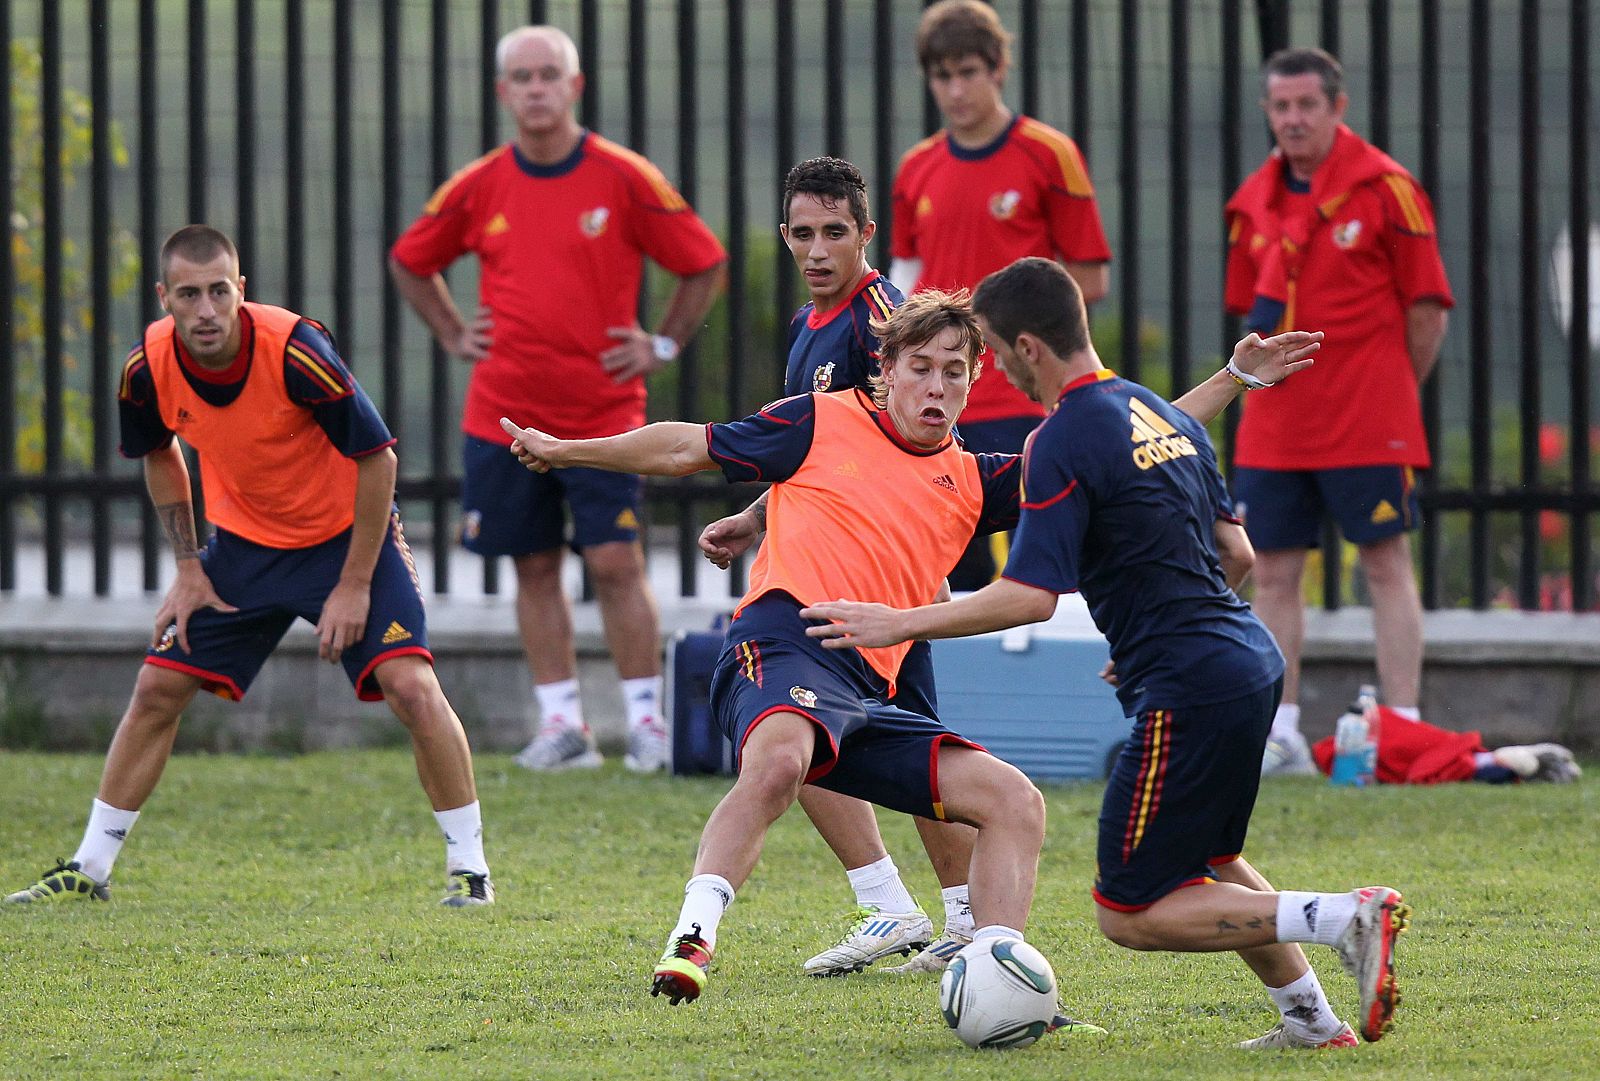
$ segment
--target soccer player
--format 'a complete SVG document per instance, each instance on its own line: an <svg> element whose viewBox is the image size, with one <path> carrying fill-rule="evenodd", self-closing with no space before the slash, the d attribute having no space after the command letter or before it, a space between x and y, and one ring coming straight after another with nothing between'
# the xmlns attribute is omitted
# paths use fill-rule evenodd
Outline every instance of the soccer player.
<svg viewBox="0 0 1600 1081"><path fill-rule="evenodd" d="M1076 144L1066 135L1033 118L1015 114L1001 96L1009 69L1009 36L991 5L977 0L943 0L924 11L916 36L917 59L946 126L906 151L894 179L890 277L907 294L921 288L970 289L987 274L1027 255L1061 259L1090 303L1107 293L1109 252L1086 165ZM977 383L961 425L962 439L972 451L1018 453L1044 412L1001 378ZM953 590L975 590L990 581L1003 560L1003 535L975 542L949 577Z"/></svg>
<svg viewBox="0 0 1600 1081"><path fill-rule="evenodd" d="M870 392L869 380L878 373L879 342L872 325L885 321L904 296L869 264L865 250L878 229L870 214L865 181L856 165L826 156L796 164L785 179L781 233L812 296L791 321L784 390L786 396L855 388ZM974 927L967 882L973 836L970 826L915 818L941 887L946 922L941 937L931 944L932 923L905 885L884 844L870 804L811 784L801 788L798 801L844 868L856 898L856 909L840 941L804 962L803 971L818 977L858 972L885 957L923 951L889 972L939 971L971 937ZM765 494L744 511L708 525L699 539L707 558L722 568L749 548L765 529L767 498ZM930 646L924 642L914 644L902 663L901 691L892 703L927 718L937 718Z"/></svg>
<svg viewBox="0 0 1600 1081"><path fill-rule="evenodd" d="M807 603L853 589L886 599L933 601L944 572L974 532L1005 527L1015 515L1015 458L967 454L950 436L978 363L981 341L965 299L930 290L904 305L879 327L882 367L871 394L858 389L786 398L745 419L725 424L661 423L610 438L566 441L504 421L517 457L534 471L581 466L675 476L718 468L731 480L770 480L768 536L754 565L750 589L738 607L712 681L712 712L736 748L739 776L706 825L679 919L652 979L652 991L675 1003L701 995L724 911L756 863L766 831L808 783L914 815L976 826L970 877L976 935L1021 933L1030 907L1044 826L1044 798L1020 772L928 718L888 704L900 690L907 647L833 654L808 639L798 611Z"/></svg>
<svg viewBox="0 0 1600 1081"><path fill-rule="evenodd" d="M154 633L131 699L113 739L82 842L73 858L5 901L27 903L68 899L108 899L112 866L170 756L181 713L200 689L238 701L296 617L316 623L321 658L342 665L362 701L384 700L411 734L419 776L446 839L447 906L487 905L493 900L468 741L433 672L421 594L394 502L395 441L320 323L278 307L246 301L237 252L228 237L207 225L189 225L163 244L156 292L168 317L150 325L124 365L119 394L122 453L142 460L145 480L177 561L177 577L156 614ZM198 540L188 472L179 441L199 450L206 511L216 531L204 546Z"/></svg>
<svg viewBox="0 0 1600 1081"><path fill-rule="evenodd" d="M1259 761L1282 685L1283 660L1268 631L1233 591L1251 567L1252 548L1234 517L1206 432L1190 415L1104 368L1090 343L1081 292L1055 262L1030 257L984 279L973 300L985 337L1012 383L1038 401L1054 405L1025 452L1021 520L1004 577L972 595L941 605L891 607L844 601L807 607L801 618L831 620L807 631L836 649L873 649L914 638L970 635L1048 618L1062 592L1081 590L1110 646L1120 700L1135 720L1131 738L1114 766L1101 809L1094 894L1100 928L1108 938L1131 949L1188 952L1237 951L1265 985L1282 1018L1268 1034L1241 1045L1255 1049L1354 1046L1356 1035L1334 1012L1297 943L1332 945L1360 988L1359 1030L1369 1042L1383 1037L1399 999L1393 948L1410 915L1397 889L1375 885L1341 893L1277 892L1241 855L1259 783ZM1295 332L1264 341L1252 333L1234 354L1280 350L1285 360L1301 362L1319 347L1321 335Z"/></svg>
<svg viewBox="0 0 1600 1081"><path fill-rule="evenodd" d="M726 255L715 237L656 167L641 156L581 127L574 111L585 83L574 42L554 26L534 26L510 31L497 45L497 94L517 126L514 140L469 164L443 185L391 251L390 276L445 350L473 364L464 411L463 543L474 553L511 556L517 577L517 620L541 715L539 731L516 761L535 771L595 767L602 761L581 710L571 608L560 578L566 544L581 554L597 597L607 640L621 679L628 729L626 767L642 773L664 768L668 751L662 711L659 621L639 538L643 488L639 478L579 469L554 477L532 476L507 457L497 419L509 412L566 437L602 436L637 428L645 421L645 377L670 363L694 333L722 288ZM679 278L654 334L635 321L646 256ZM470 250L480 260L480 312L469 324L457 309L439 272Z"/></svg>

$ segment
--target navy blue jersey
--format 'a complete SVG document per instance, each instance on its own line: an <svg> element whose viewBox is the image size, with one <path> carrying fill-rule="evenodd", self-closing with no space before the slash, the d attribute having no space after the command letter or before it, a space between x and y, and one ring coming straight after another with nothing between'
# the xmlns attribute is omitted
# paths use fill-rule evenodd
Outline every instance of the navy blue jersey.
<svg viewBox="0 0 1600 1081"><path fill-rule="evenodd" d="M803 394L766 405L760 412L735 422L707 425L709 453L729 482L767 481L780 482L794 476L809 455L815 431L815 407L810 394ZM999 454L974 454L983 491L982 510L975 532L978 536L1009 530L1017 524L1020 505L1021 472L1019 456ZM872 405L865 394L857 394L863 408L870 410L884 437L883 453L922 453L902 440L886 413Z"/></svg>
<svg viewBox="0 0 1600 1081"><path fill-rule="evenodd" d="M291 334L282 359L285 386L292 401L308 408L335 448L346 457L359 458L395 443L379 412L346 366L329 332L313 320L301 319ZM122 455L136 459L168 445L174 435L162 419L152 375L147 364L129 363L119 397ZM196 393L210 405L223 408L239 398L256 359L251 318L247 310L241 310L244 348L234 364L222 372L210 372L191 362L179 341L178 353L183 376ZM143 352L140 346L130 357Z"/></svg>
<svg viewBox="0 0 1600 1081"><path fill-rule="evenodd" d="M819 314L811 302L800 308L790 324L784 393L790 395L868 387L867 378L878 370L879 342L869 325L872 320L883 321L905 299L898 289L874 270L868 271L849 300L828 312Z"/></svg>
<svg viewBox="0 0 1600 1081"><path fill-rule="evenodd" d="M1068 384L1058 403L1031 438L1025 453L1021 520L1004 577L1058 593L1081 591L1100 630L1107 637L1120 682L1118 695L1129 714L1232 700L1269 685L1283 673L1283 660L1268 630L1226 584L1213 538L1216 519L1236 520L1206 432L1198 422L1144 387L1103 371Z"/></svg>

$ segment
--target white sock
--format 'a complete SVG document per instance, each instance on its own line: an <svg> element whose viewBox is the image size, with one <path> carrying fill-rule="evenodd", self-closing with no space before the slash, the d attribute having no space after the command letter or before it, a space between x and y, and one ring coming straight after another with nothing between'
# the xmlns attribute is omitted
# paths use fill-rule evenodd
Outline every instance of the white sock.
<svg viewBox="0 0 1600 1081"><path fill-rule="evenodd" d="M630 730L647 721L661 726L663 722L662 697L663 680L661 675L620 680L628 726Z"/></svg>
<svg viewBox="0 0 1600 1081"><path fill-rule="evenodd" d="M673 941L685 934L698 934L710 947L714 947L718 926L724 913L734 899L735 892L731 884L721 876L710 874L699 874L690 879L685 887L685 897L677 924L669 937Z"/></svg>
<svg viewBox="0 0 1600 1081"><path fill-rule="evenodd" d="M1302 977L1283 987L1266 989L1280 1013L1285 1028L1293 1034L1320 1043L1333 1038L1340 1030L1342 1023L1332 1010L1314 970L1309 969Z"/></svg>
<svg viewBox="0 0 1600 1081"><path fill-rule="evenodd" d="M942 889L941 893L945 910L944 935L960 934L970 938L976 930L971 910L968 883Z"/></svg>
<svg viewBox="0 0 1600 1081"><path fill-rule="evenodd" d="M1356 914L1358 903L1354 893L1322 893L1282 891L1278 895L1277 920L1277 941L1307 943L1334 946Z"/></svg>
<svg viewBox="0 0 1600 1081"><path fill-rule="evenodd" d="M1022 939L1024 934L1019 930L1002 925L987 925L974 931L973 937L975 942L986 938L1011 938Z"/></svg>
<svg viewBox="0 0 1600 1081"><path fill-rule="evenodd" d="M1389 706L1388 708L1393 712L1413 721L1421 721L1419 707L1409 707Z"/></svg>
<svg viewBox="0 0 1600 1081"><path fill-rule="evenodd" d="M585 729L578 679L572 679L536 685L534 689L540 709L541 725L575 728L581 730Z"/></svg>
<svg viewBox="0 0 1600 1081"><path fill-rule="evenodd" d="M139 811L116 808L96 798L93 802L83 838L72 862L78 863L83 872L99 884L109 881L111 871L129 832L139 816Z"/></svg>
<svg viewBox="0 0 1600 1081"><path fill-rule="evenodd" d="M846 871L849 880L859 905L893 913L911 913L917 909L916 902L903 884L892 856L887 855L878 861Z"/></svg>
<svg viewBox="0 0 1600 1081"><path fill-rule="evenodd" d="M1299 732L1300 714L1300 707L1294 703L1282 703L1277 708L1272 722L1269 738L1282 739L1290 739Z"/></svg>
<svg viewBox="0 0 1600 1081"><path fill-rule="evenodd" d="M433 813L444 835L446 847L447 874L463 871L484 875L489 873L483 850L480 804L477 800L467 805L449 810L437 810Z"/></svg>

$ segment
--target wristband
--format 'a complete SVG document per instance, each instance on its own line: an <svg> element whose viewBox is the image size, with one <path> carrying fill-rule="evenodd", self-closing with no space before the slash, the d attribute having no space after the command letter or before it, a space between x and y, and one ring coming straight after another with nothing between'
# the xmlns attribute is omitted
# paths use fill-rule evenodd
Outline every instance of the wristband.
<svg viewBox="0 0 1600 1081"><path fill-rule="evenodd" d="M1241 370L1230 357L1224 369L1233 381L1246 390L1263 389L1273 386L1274 384L1260 380L1254 376Z"/></svg>
<svg viewBox="0 0 1600 1081"><path fill-rule="evenodd" d="M681 348L677 341L667 335L657 334L652 336L651 343L653 353L656 359L664 363L670 362L676 359L681 352Z"/></svg>

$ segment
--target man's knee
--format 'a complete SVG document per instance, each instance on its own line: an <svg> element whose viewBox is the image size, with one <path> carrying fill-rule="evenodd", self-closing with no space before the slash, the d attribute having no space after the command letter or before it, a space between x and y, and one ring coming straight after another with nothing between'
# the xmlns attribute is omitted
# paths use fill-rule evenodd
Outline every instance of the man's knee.
<svg viewBox="0 0 1600 1081"><path fill-rule="evenodd" d="M405 655L382 662L373 673L386 700L399 718L408 725L438 715L443 701L443 693L432 667L426 660L416 655Z"/></svg>
<svg viewBox="0 0 1600 1081"><path fill-rule="evenodd" d="M1405 586L1413 581L1413 570L1407 534L1402 533L1382 540L1358 546L1363 572L1370 587L1376 589Z"/></svg>
<svg viewBox="0 0 1600 1081"><path fill-rule="evenodd" d="M1125 948L1143 951L1155 950L1160 948L1148 933L1146 927L1148 920L1146 912L1121 912L1097 904L1096 909L1098 925L1103 935L1114 943Z"/></svg>
<svg viewBox="0 0 1600 1081"><path fill-rule="evenodd" d="M560 548L514 557L513 562L520 591L533 595L561 589L562 550Z"/></svg>
<svg viewBox="0 0 1600 1081"><path fill-rule="evenodd" d="M939 749L941 796L947 807L956 810L960 817L981 828L1003 825L1009 828L1023 829L1042 837L1046 818L1046 804L1042 793L1019 769L987 753L968 747L947 743Z"/></svg>
<svg viewBox="0 0 1600 1081"><path fill-rule="evenodd" d="M584 549L583 556L596 592L619 592L642 590L644 585L644 565L642 552L636 542L609 542Z"/></svg>
<svg viewBox="0 0 1600 1081"><path fill-rule="evenodd" d="M810 768L815 741L809 721L795 714L777 713L763 720L747 738L741 758L736 786L769 801L792 802L797 799Z"/></svg>
<svg viewBox="0 0 1600 1081"><path fill-rule="evenodd" d="M181 713L199 689L199 680L192 675L162 666L147 664L142 667L133 692L128 713L129 718L147 726L159 726L176 724Z"/></svg>
<svg viewBox="0 0 1600 1081"><path fill-rule="evenodd" d="M1302 549L1256 551L1251 580L1258 595L1263 592L1299 594L1306 555Z"/></svg>

